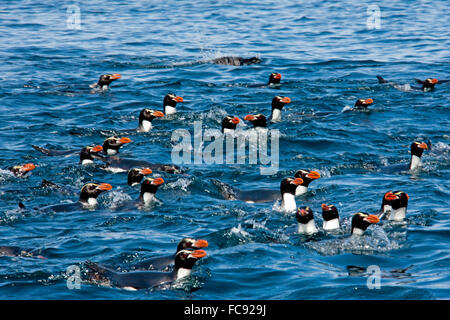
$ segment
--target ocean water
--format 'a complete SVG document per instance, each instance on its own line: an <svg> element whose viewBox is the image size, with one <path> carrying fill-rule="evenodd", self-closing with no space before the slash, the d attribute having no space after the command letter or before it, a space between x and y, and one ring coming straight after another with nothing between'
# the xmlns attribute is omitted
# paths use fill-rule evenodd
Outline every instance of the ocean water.
<svg viewBox="0 0 450 320"><path fill-rule="evenodd" d="M0 299L396 299L450 299L449 209L450 145L450 83L437 84L434 92L408 90L416 78L450 79L450 23L445 13L450 10L449 1L285 1L129 1L62 1L54 3L31 1L2 1L0 8L0 198L0 244L37 249L47 259L0 257ZM222 118L228 114L243 118L247 113L270 113L270 102L275 95L289 96L293 101L283 109L283 120L270 126L279 130L279 170L272 175L260 175L260 164L183 164L185 175L155 172L152 176L163 176L165 183L157 192L158 203L146 209L120 209L121 203L137 198L140 190L126 185L126 174L105 172L99 165L83 168L78 165L78 157L49 157L33 149L32 145L63 149L80 149L85 145L100 144L110 135L125 135L133 141L120 149L123 157L170 164L173 131L180 128L193 132L194 122L201 121L204 129L219 129ZM79 289L68 289L66 269L89 260L116 266L137 262L152 256L173 253L179 240L186 236L209 240L208 255L196 264L192 275L177 284L134 292L82 282ZM309 238L295 234L296 216L280 211L279 202L255 204L224 200L210 179L217 179L243 189L278 188L280 180L303 168L319 171L322 177L311 183L308 194L297 198L297 206L307 205L314 209L317 226L322 226L320 205L325 202L337 205L343 227L338 234L319 233ZM410 197L406 223L397 224L385 222L370 227L362 239L350 239L350 219L356 211L376 212L387 190L404 190ZM100 196L98 209L50 213L33 209L77 200L78 190L89 181L109 182L114 189ZM151 133L136 133L139 111L145 107L162 110L162 98L170 91L184 98L174 117L155 120ZM384 173L380 167L409 162L409 145L416 140L425 141L432 148L424 152L421 172ZM206 61L223 56L261 57L262 63L241 67L210 64ZM106 93L92 93L89 87L104 73L120 73L123 77L113 83ZM11 165L33 162L38 167L24 178L13 177L6 169ZM371 98L375 101L368 112L345 111L359 98ZM380 289L369 289L370 265L381 271ZM43 178L77 191L70 193L39 187ZM280 88L252 85L266 83L271 72L282 73ZM377 74L405 86L397 88L377 83ZM374 18L371 5L378 5L380 19ZM251 126L243 120L237 129L248 130ZM29 209L18 210L19 200Z"/></svg>

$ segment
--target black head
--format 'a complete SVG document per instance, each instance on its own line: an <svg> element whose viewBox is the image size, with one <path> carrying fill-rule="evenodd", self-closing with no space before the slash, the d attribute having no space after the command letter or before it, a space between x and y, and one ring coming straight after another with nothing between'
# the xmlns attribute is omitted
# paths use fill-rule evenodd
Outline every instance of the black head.
<svg viewBox="0 0 450 320"><path fill-rule="evenodd" d="M281 74L279 73L271 73L269 77L269 83L268 81L269 86L271 84L280 84L281 76Z"/></svg>
<svg viewBox="0 0 450 320"><path fill-rule="evenodd" d="M237 125L240 121L241 120L237 117L227 116L222 120L222 133L223 133L225 128L235 130Z"/></svg>
<svg viewBox="0 0 450 320"><path fill-rule="evenodd" d="M176 270L180 269L178 268L191 269L198 260L206 256L206 252L203 250L180 250L182 251L178 251L175 257L175 270Z"/></svg>
<svg viewBox="0 0 450 320"><path fill-rule="evenodd" d="M330 221L334 219L339 219L339 216L337 208L333 205L330 205L322 204L322 216L325 221Z"/></svg>
<svg viewBox="0 0 450 320"><path fill-rule="evenodd" d="M163 102L163 106L170 106L175 108L177 103L179 102L183 102L183 98L172 93L168 93L164 98Z"/></svg>
<svg viewBox="0 0 450 320"><path fill-rule="evenodd" d="M358 99L355 103L354 108L357 109L364 109L369 108L367 107L373 103L373 99L369 98L367 99Z"/></svg>
<svg viewBox="0 0 450 320"><path fill-rule="evenodd" d="M313 212L311 208L307 206L305 207L301 207L297 209L296 218L299 223L303 224L307 224L309 221L314 220Z"/></svg>
<svg viewBox="0 0 450 320"><path fill-rule="evenodd" d="M185 249L190 249L197 250L199 249L208 247L208 241L200 239L196 240L197 239L187 238L183 238L179 243L177 247L177 252L178 252Z"/></svg>
<svg viewBox="0 0 450 320"><path fill-rule="evenodd" d="M14 175L18 177L22 176L35 169L36 166L34 164L30 163L22 165L17 165L9 168L9 172L10 170Z"/></svg>
<svg viewBox="0 0 450 320"><path fill-rule="evenodd" d="M291 103L291 99L288 97L281 96L277 96L273 98L272 103L272 110L275 109L277 109L282 110L285 105Z"/></svg>
<svg viewBox="0 0 450 320"><path fill-rule="evenodd" d="M423 82L422 86L422 90L427 91L434 90L436 84L438 83L438 79L435 79L429 78L424 81Z"/></svg>
<svg viewBox="0 0 450 320"><path fill-rule="evenodd" d="M257 64L261 62L261 59L257 57L253 57L249 58L246 58L242 59L242 63L241 63L242 65Z"/></svg>
<svg viewBox="0 0 450 320"><path fill-rule="evenodd" d="M140 184L145 175L151 174L152 172L152 170L148 168L133 168L128 171L128 185L130 185L130 186L136 183L139 184Z"/></svg>
<svg viewBox="0 0 450 320"><path fill-rule="evenodd" d="M99 152L103 150L103 147L99 145L95 146L87 146L83 148L80 152L80 163L84 160L94 160L94 157L92 157L98 154L98 152Z"/></svg>
<svg viewBox="0 0 450 320"><path fill-rule="evenodd" d="M405 207L405 209L408 205L409 196L404 192L402 191L395 191L393 192L389 191L383 196L382 207L382 211L385 205L389 205L395 210Z"/></svg>
<svg viewBox="0 0 450 320"><path fill-rule="evenodd" d="M414 155L420 158L422 155L424 150L429 148L428 147L427 144L423 142L413 142L411 145L411 155Z"/></svg>
<svg viewBox="0 0 450 320"><path fill-rule="evenodd" d="M105 153L109 153L108 149L113 151L118 152L120 147L121 147L125 144L131 142L131 141L129 138L125 137L117 138L119 137L110 137L106 139L105 140L103 144L103 152Z"/></svg>
<svg viewBox="0 0 450 320"><path fill-rule="evenodd" d="M281 181L280 188L281 195L283 196L283 194L288 193L295 195L296 188L303 183L303 179L299 178L286 178Z"/></svg>
<svg viewBox="0 0 450 320"><path fill-rule="evenodd" d="M116 80L121 78L121 75L119 74L103 74L105 75L101 75L97 84L97 85L102 86L107 86L112 82Z"/></svg>
<svg viewBox="0 0 450 320"><path fill-rule="evenodd" d="M86 183L82 188L80 194L80 201L84 201L85 202L90 198L97 198L102 192L111 190L112 188L113 187L109 184L105 183Z"/></svg>
<svg viewBox="0 0 450 320"><path fill-rule="evenodd" d="M365 213L361 212L358 212L353 216L352 221L352 235L355 227L356 228L360 229L364 231L371 225L379 222L379 220L378 216Z"/></svg>
<svg viewBox="0 0 450 320"><path fill-rule="evenodd" d="M147 178L142 182L141 186L141 190L140 194L141 196L145 193L150 193L155 194L157 191L160 185L164 183L164 180L161 178L154 178L156 179L151 178Z"/></svg>
<svg viewBox="0 0 450 320"><path fill-rule="evenodd" d="M303 180L303 186L308 187L311 181L318 179L321 177L319 173L317 171L305 170L301 169L296 171L294 177L297 178L302 178Z"/></svg>
<svg viewBox="0 0 450 320"><path fill-rule="evenodd" d="M145 120L151 122L156 118L159 117L164 117L164 115L162 112L149 109L145 108L140 112L139 119L139 124L140 124Z"/></svg>
<svg viewBox="0 0 450 320"><path fill-rule="evenodd" d="M246 115L244 119L244 120L249 121L253 124L254 128L259 127L263 127L263 128L267 127L267 121L266 117L262 114L258 114L254 115Z"/></svg>

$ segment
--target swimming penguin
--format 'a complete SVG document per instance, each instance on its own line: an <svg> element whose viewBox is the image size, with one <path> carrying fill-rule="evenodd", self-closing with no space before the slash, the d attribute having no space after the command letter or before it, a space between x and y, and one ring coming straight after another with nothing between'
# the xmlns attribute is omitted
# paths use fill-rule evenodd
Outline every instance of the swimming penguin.
<svg viewBox="0 0 450 320"><path fill-rule="evenodd" d="M373 103L373 99L369 98L367 99L358 99L355 103L354 108L353 106L352 110L367 110L369 105L370 105Z"/></svg>
<svg viewBox="0 0 450 320"><path fill-rule="evenodd" d="M262 114L250 115L251 114L244 116L244 120L249 121L252 123L254 128L256 129L260 129L267 128L267 121L266 117Z"/></svg>
<svg viewBox="0 0 450 320"><path fill-rule="evenodd" d="M164 183L164 180L161 178L145 178L142 183L141 185L141 189L139 199L141 203L142 204L147 205L153 202L156 193L160 185Z"/></svg>
<svg viewBox="0 0 450 320"><path fill-rule="evenodd" d="M281 96L277 96L273 98L272 102L272 106L271 121L273 122L280 121L281 119L281 112L284 106L287 104L291 103L291 99L288 97Z"/></svg>
<svg viewBox="0 0 450 320"><path fill-rule="evenodd" d="M433 78L429 78L423 81L419 79L415 79L419 84L423 85L420 87L405 85L400 85L393 82L388 81L378 75L379 76L376 76L380 84L384 84L386 83L392 85L397 89L408 88L425 92L432 91L435 89L435 85L438 83L444 83L450 81L450 80L440 80Z"/></svg>
<svg viewBox="0 0 450 320"><path fill-rule="evenodd" d="M144 176L152 173L152 170L148 168L133 168L128 171L128 185L131 186L139 185L144 177Z"/></svg>
<svg viewBox="0 0 450 320"><path fill-rule="evenodd" d="M95 146L87 146L83 148L80 152L80 162L78 162L82 165L89 165L94 163L94 156L98 156L98 153L102 151L103 147L99 145Z"/></svg>
<svg viewBox="0 0 450 320"><path fill-rule="evenodd" d="M130 290L135 290L151 288L158 286L165 283L169 283L183 278L188 276L192 273L192 269L195 263L200 259L206 256L206 252L203 250L180 250L175 257L175 266L173 272L145 271L117 272L89 261L85 262L85 266L95 273L87 276L92 280L96 280L101 279L109 282L112 286Z"/></svg>
<svg viewBox="0 0 450 320"><path fill-rule="evenodd" d="M156 118L164 117L164 115L162 112L149 109L145 108L140 112L139 119L139 125L137 129L138 132L148 132L153 128L152 121Z"/></svg>
<svg viewBox="0 0 450 320"><path fill-rule="evenodd" d="M321 205L322 209L323 225L323 229L326 230L330 230L339 229L340 227L338 210L337 209L334 205L329 205L323 204Z"/></svg>
<svg viewBox="0 0 450 320"><path fill-rule="evenodd" d="M308 191L308 187L310 183L314 180L319 179L321 176L319 172L315 171L307 170L302 170L304 169L301 170L297 170L294 175L295 178L300 178L304 181L303 182L300 186L297 187L295 196L296 195L297 196L304 194Z"/></svg>
<svg viewBox="0 0 450 320"><path fill-rule="evenodd" d="M32 257L44 259L46 258L36 253L36 249L30 250L15 246L0 246L0 256L17 257Z"/></svg>
<svg viewBox="0 0 450 320"><path fill-rule="evenodd" d="M304 182L301 178L286 178L281 181L279 191L271 189L262 189L245 191L234 188L227 184L215 179L211 179L212 183L218 187L221 194L226 200L240 200L249 203L256 203L273 202L281 199L282 201L281 207L285 211L296 211L295 192L296 188Z"/></svg>
<svg viewBox="0 0 450 320"><path fill-rule="evenodd" d="M102 90L106 90L110 88L109 87L110 83L116 80L121 78L121 75L119 74L103 74L105 75L101 75L97 83L90 85L91 88L97 88Z"/></svg>
<svg viewBox="0 0 450 320"><path fill-rule="evenodd" d="M272 85L274 86L279 85L282 77L280 73L271 73L269 77L268 85L270 86Z"/></svg>
<svg viewBox="0 0 450 320"><path fill-rule="evenodd" d="M388 173L392 173L406 171L413 171L417 170L422 167L422 162L421 158L424 150L428 150L428 145L423 142L413 142L410 147L411 155L410 161L408 165L402 164L396 164L387 166L381 168L381 171Z"/></svg>
<svg viewBox="0 0 450 320"><path fill-rule="evenodd" d="M222 57L211 60L210 61L211 63L223 65L241 66L244 65L256 64L261 62L261 59L257 57L245 58L240 57L226 56L227 57Z"/></svg>
<svg viewBox="0 0 450 320"><path fill-rule="evenodd" d="M379 222L379 218L377 215L373 215L361 212L358 212L353 216L351 225L352 231L351 230L352 235L356 235L360 236L364 234L365 230L371 225Z"/></svg>
<svg viewBox="0 0 450 320"><path fill-rule="evenodd" d="M315 224L313 212L311 208L306 206L307 207L301 207L297 209L296 215L296 219L298 223L298 228L297 230L299 234L312 234L317 232L318 231Z"/></svg>
<svg viewBox="0 0 450 320"><path fill-rule="evenodd" d="M409 196L405 192L401 191L396 191L392 192L390 191L385 193L382 201L381 212L387 216L388 220L395 221L403 221L406 216L406 212L408 204Z"/></svg>
<svg viewBox="0 0 450 320"><path fill-rule="evenodd" d="M154 171L162 171L173 174L180 174L184 172L179 166L170 164L164 164L152 163L142 160L138 160L125 158L111 157L101 157L98 159L102 161L106 164L101 168L114 173L123 172L127 172L131 169L135 167L143 167L148 168Z"/></svg>
<svg viewBox="0 0 450 320"><path fill-rule="evenodd" d="M131 266L131 270L159 270L163 271L169 266L174 264L176 255L179 252L186 249L196 250L208 247L208 241L200 239L184 238L179 243L176 250L175 254L167 256L157 257L144 260Z"/></svg>
<svg viewBox="0 0 450 320"><path fill-rule="evenodd" d="M124 144L132 142L130 141L132 140L127 137L122 137L120 138L113 136L104 140L103 146L103 153L107 155L116 155L119 151L119 150Z"/></svg>
<svg viewBox="0 0 450 320"><path fill-rule="evenodd" d="M167 115L175 114L176 112L176 104L184 101L183 98L172 93L168 93L164 98L163 103L164 110L164 114Z"/></svg>
<svg viewBox="0 0 450 320"><path fill-rule="evenodd" d="M237 124L239 124L240 120L238 117L226 116L222 121L222 130L221 128L222 133L230 133L235 131Z"/></svg>
<svg viewBox="0 0 450 320"><path fill-rule="evenodd" d="M25 175L35 169L36 167L35 165L31 163L27 163L27 164L13 166L13 167L8 168L9 171L13 173L16 177L21 177Z"/></svg>

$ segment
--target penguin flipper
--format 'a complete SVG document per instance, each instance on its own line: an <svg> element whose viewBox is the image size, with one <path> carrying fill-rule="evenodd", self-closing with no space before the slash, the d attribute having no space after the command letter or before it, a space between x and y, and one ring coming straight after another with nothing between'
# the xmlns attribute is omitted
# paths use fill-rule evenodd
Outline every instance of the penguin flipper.
<svg viewBox="0 0 450 320"><path fill-rule="evenodd" d="M99 275L104 278L108 278L115 273L115 272L105 267L90 261L86 261L84 264L84 266L91 270Z"/></svg>
<svg viewBox="0 0 450 320"><path fill-rule="evenodd" d="M385 83L389 82L387 81L383 78L380 76L378 75L376 76L380 84Z"/></svg>
<svg viewBox="0 0 450 320"><path fill-rule="evenodd" d="M416 78L414 79L417 83L422 84L424 83L424 81Z"/></svg>
<svg viewBox="0 0 450 320"><path fill-rule="evenodd" d="M48 149L46 149L42 147L40 147L36 145L32 145L32 146L34 149L43 153L50 156L50 150Z"/></svg>

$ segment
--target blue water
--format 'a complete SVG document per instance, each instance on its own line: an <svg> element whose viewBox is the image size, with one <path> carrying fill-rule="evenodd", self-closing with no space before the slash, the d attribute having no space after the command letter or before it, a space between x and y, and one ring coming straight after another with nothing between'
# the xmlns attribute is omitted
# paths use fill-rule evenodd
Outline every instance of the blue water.
<svg viewBox="0 0 450 320"><path fill-rule="evenodd" d="M38 166L28 177L16 178L3 169L0 173L0 245L15 245L27 248L39 248L46 259L0 257L0 299L450 299L449 204L450 171L449 84L438 84L433 92L401 90L377 83L376 74L399 83L413 85L413 78L449 79L450 46L449 1L376 1L381 11L380 29L368 29L367 3L356 1L156 1L64 1L54 4L29 1L3 1L0 10L0 168L33 161ZM121 203L137 197L139 190L127 186L125 173L111 174L97 167L80 168L77 157L48 157L32 149L31 144L64 149L102 143L105 138L136 126L140 109L147 107L162 110L162 98L170 91L185 98L173 119L154 120L155 129L149 133L126 132L133 142L122 148L121 155L154 162L171 162L171 133L176 129L193 130L194 121L202 121L204 129L220 128L221 119L228 114L243 118L246 114L260 112L269 115L271 99L280 93L293 101L283 109L283 120L271 127L280 130L280 169L275 175L260 175L260 165L185 165L186 175L159 173L166 182L157 192L158 203L146 210L116 210ZM156 290L128 291L82 283L80 290L67 289L65 268L90 260L117 266L172 252L181 238L188 236L209 241L208 256L196 263L192 276L178 285ZM242 188L278 188L280 180L303 168L318 170L323 177L311 183L310 191L297 199L297 204L313 207L318 227L322 224L320 205L325 202L338 206L344 228L337 236L321 233L309 238L295 234L295 216L279 211L279 203L252 204L223 200L209 179L214 178ZM391 189L406 191L410 197L406 223L397 226L385 222L371 227L360 241L349 238L351 216L358 211L374 212L380 208L382 194ZM43 178L78 190L88 181L110 182L114 189L100 196L97 210L38 214L30 208L77 200L77 196L39 187ZM423 155L424 166L420 173L382 173L378 167L409 162L409 144L419 139L432 145ZM263 60L260 64L238 67L197 62L228 55L248 57L257 55ZM123 76L106 93L90 93L89 85L105 73L119 73ZM381 269L381 289L367 289L367 267L375 264ZM361 97L375 100L369 112L341 112ZM271 71L283 74L280 89L248 86L266 82ZM80 10L80 29L68 28L68 5L77 5ZM20 200L31 210L23 212L16 209ZM238 129L249 129L244 122Z"/></svg>

